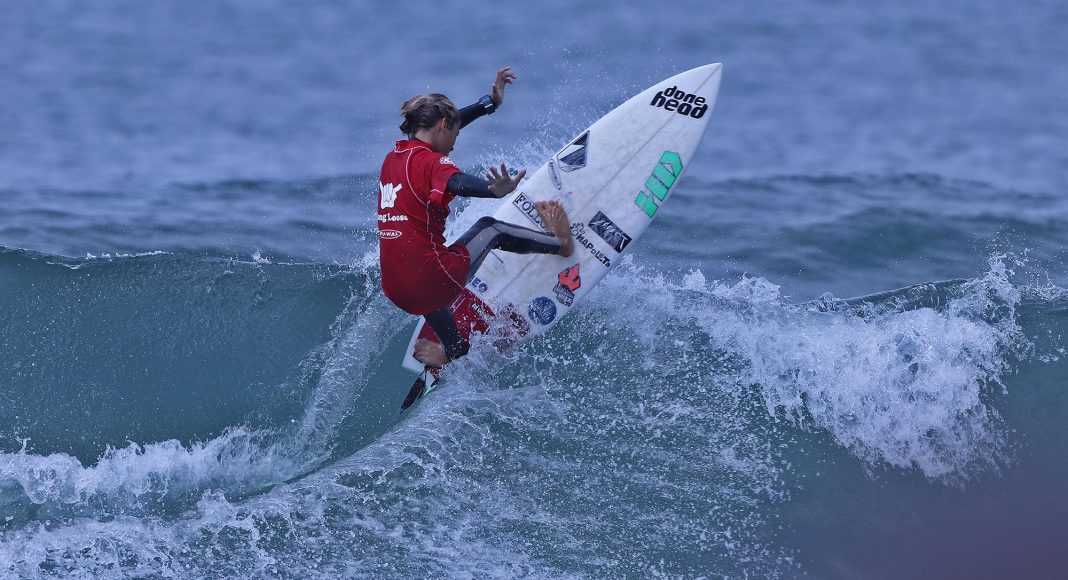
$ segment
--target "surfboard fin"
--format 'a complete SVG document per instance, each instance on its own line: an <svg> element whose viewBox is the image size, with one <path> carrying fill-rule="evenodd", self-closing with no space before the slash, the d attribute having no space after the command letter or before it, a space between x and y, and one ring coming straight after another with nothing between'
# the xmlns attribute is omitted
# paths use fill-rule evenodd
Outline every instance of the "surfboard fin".
<svg viewBox="0 0 1068 580"><path fill-rule="evenodd" d="M424 379L425 372L424 375L419 376L415 381L403 403L402 401L401 410L403 411L408 408L426 392L426 383Z"/></svg>
<svg viewBox="0 0 1068 580"><path fill-rule="evenodd" d="M438 367L424 367L424 370L414 383L401 406L401 412L410 407L414 402L434 389L439 380L441 369Z"/></svg>

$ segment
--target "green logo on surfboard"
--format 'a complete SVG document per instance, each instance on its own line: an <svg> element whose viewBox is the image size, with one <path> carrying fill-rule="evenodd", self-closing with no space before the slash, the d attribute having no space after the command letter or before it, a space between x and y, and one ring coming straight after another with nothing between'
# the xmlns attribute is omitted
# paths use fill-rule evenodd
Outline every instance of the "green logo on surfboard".
<svg viewBox="0 0 1068 580"><path fill-rule="evenodd" d="M635 200L636 205L642 209L651 219L659 208L658 201L662 203L683 169L681 158L677 152L665 151L645 184L645 188L640 192Z"/></svg>

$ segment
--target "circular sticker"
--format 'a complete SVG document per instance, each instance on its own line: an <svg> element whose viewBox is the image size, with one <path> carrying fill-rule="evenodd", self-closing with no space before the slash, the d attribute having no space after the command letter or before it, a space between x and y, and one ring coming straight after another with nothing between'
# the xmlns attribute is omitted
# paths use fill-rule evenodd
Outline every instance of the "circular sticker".
<svg viewBox="0 0 1068 580"><path fill-rule="evenodd" d="M543 296L534 299L530 304L528 309L529 317L533 320L542 325L546 325L550 323L555 319L557 312L557 308L552 299Z"/></svg>

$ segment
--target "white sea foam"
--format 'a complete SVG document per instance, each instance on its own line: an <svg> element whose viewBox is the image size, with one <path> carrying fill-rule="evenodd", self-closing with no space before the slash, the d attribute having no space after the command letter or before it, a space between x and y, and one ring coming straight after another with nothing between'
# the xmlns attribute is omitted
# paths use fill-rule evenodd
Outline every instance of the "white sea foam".
<svg viewBox="0 0 1068 580"><path fill-rule="evenodd" d="M83 506L94 502L135 509L136 500L143 498L162 499L171 494L180 494L214 488L247 492L261 485L274 483L295 469L292 460L262 443L266 435L238 426L211 440L184 445L175 440L142 445L134 443L119 449L110 448L93 465L84 465L76 458L62 452L43 456L28 453L25 449L15 453L0 453L0 481L15 481L33 504L45 504Z"/></svg>
<svg viewBox="0 0 1068 580"><path fill-rule="evenodd" d="M942 309L889 310L872 317L849 312L814 312L788 305L779 294L778 287L764 279L744 277L735 284L705 283L699 272L691 272L677 285L630 265L596 289L590 299L600 307L620 311L612 315L624 320L637 312L649 340L656 340L673 320L693 323L707 334L712 345L744 357L743 381L759 384L769 414L805 429L825 430L867 464L919 469L925 476L949 480L967 478L973 469L994 466L1006 460L1005 429L992 400L1000 394L1001 375L1011 371L1008 360L1028 347L1014 319L1021 293L1008 281L1011 271L1002 257L994 257L989 273L964 285L959 296ZM685 300L686 292L706 297L703 301Z"/></svg>

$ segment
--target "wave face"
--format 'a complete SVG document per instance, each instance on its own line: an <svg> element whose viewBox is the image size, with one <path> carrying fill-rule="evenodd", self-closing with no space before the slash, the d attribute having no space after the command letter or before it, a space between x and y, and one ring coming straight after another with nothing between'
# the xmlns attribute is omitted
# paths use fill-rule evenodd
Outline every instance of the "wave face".
<svg viewBox="0 0 1068 580"><path fill-rule="evenodd" d="M0 19L0 430L0 580L11 578L1039 578L1064 576L1068 530L1068 356L1068 153L1066 5L1062 0L900 1L872 10L866 3L673 1L669 7L548 0L507 7L478 1L460 12L427 0L393 3L136 2L8 2ZM413 380L398 365L415 322L379 293L375 206L380 163L399 135L397 107L412 95L440 90L462 107L478 99L499 67L511 64L518 76L500 111L465 128L450 158L471 174L500 163L533 170L613 106L662 78L713 61L723 62L726 76L708 134L652 226L606 279L550 332L503 354L476 343L473 355L449 367L444 386L403 415L397 411ZM451 240L502 201L456 199L447 229Z"/></svg>
<svg viewBox="0 0 1068 580"><path fill-rule="evenodd" d="M62 450L89 461L108 448L124 446L128 441L207 438L246 420L256 424L279 425L301 412L311 372L307 357L332 337L332 326L351 301L368 298L367 277L339 267L256 263L219 259L192 259L159 253L145 256L75 260L4 250L0 257L5 292L0 299L0 346L5 354L4 374L0 378L6 402L0 420L12 427L2 449L16 451L21 444L9 438L14 434L30 439L27 449L41 454Z"/></svg>
<svg viewBox="0 0 1068 580"><path fill-rule="evenodd" d="M11 574L243 575L513 576L704 574L711 570L775 576L796 573L801 561L781 530L832 523L838 512L794 522L795 495L813 494L811 480L880 477L908 487L911 473L950 489L988 480L1014 464L1014 399L1051 396L1018 383L1019 377L1060 364L1068 316L1063 290L1013 284L1012 261L996 256L983 277L915 286L851 300L831 297L791 305L767 279L745 277L734 283L710 281L697 269L674 280L629 260L593 291L586 307L522 349L498 355L484 348L447 370L447 385L397 422L404 377L387 362L402 349L411 325L377 294L374 268L257 263L160 254L75 260L5 249L0 264L20 307L5 305L4 421L15 426L0 456L0 508L4 522L2 558ZM56 290L28 301L29 290L47 286Z"/></svg>

